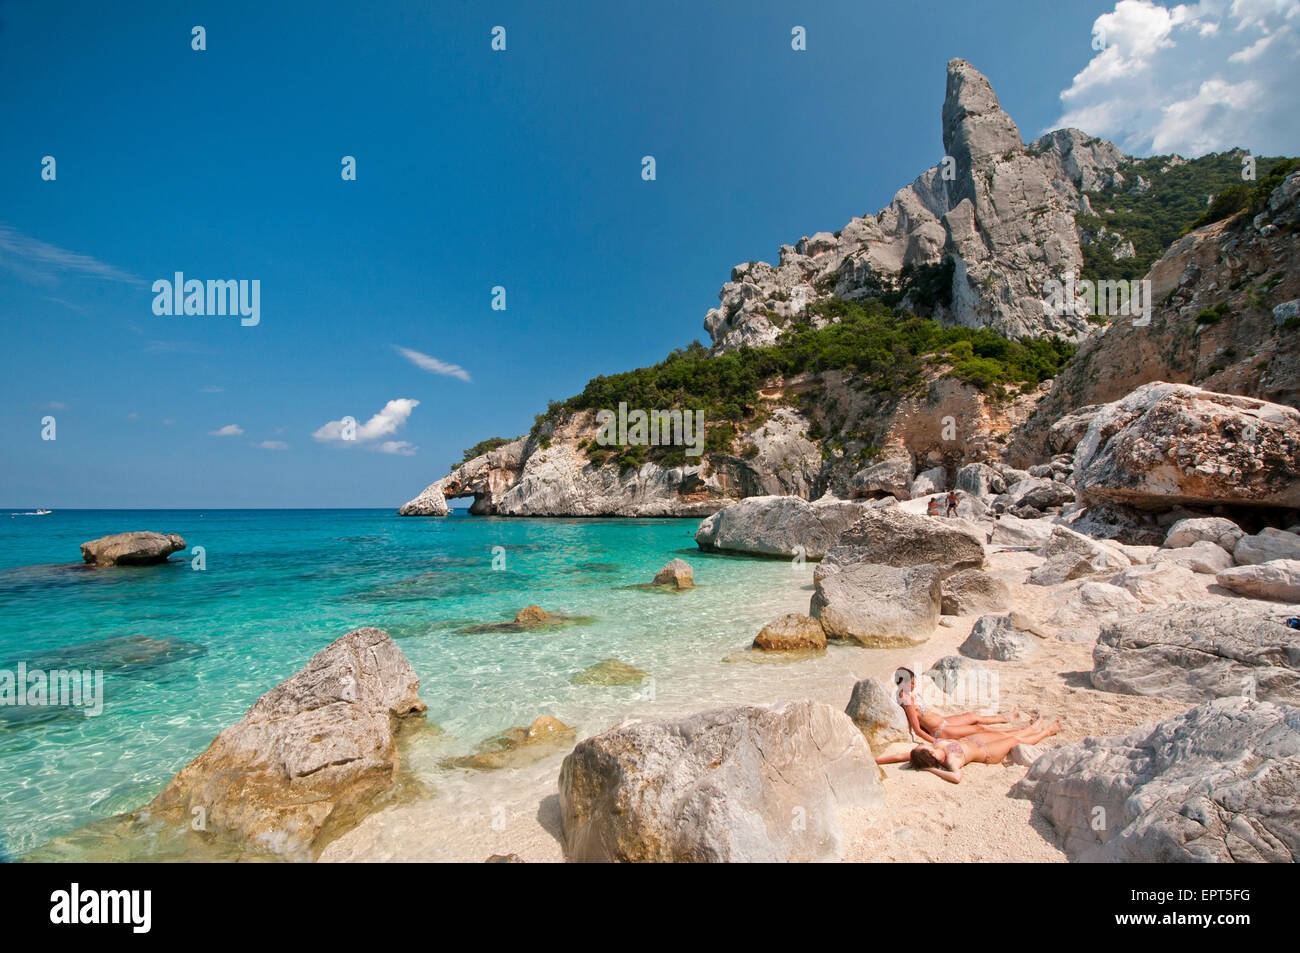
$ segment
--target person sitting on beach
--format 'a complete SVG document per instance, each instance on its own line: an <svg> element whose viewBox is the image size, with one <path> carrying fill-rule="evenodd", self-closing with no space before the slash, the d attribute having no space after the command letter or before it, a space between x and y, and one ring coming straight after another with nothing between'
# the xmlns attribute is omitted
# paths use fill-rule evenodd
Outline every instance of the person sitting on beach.
<svg viewBox="0 0 1300 953"><path fill-rule="evenodd" d="M951 518L957 516L957 512L959 501L958 495L954 489L949 489L946 499L946 516Z"/></svg>
<svg viewBox="0 0 1300 953"><path fill-rule="evenodd" d="M943 741L937 744L930 743L918 745L906 754L885 755L875 759L879 765L909 761L914 769L928 771L954 784L961 782L962 767L973 762L992 764L1000 763L1017 744L1034 745L1061 730L1058 721L1044 726L1040 720L1019 731L981 731L957 741Z"/></svg>
<svg viewBox="0 0 1300 953"><path fill-rule="evenodd" d="M930 498L928 502L926 516L938 517L940 513L940 496L935 496Z"/></svg>
<svg viewBox="0 0 1300 953"><path fill-rule="evenodd" d="M965 737L984 730L984 726L997 724L1010 725L1020 714L1017 709L1008 716L1001 714L985 715L969 712L945 716L928 707L915 689L915 675L910 669L900 668L895 673L894 680L898 688L896 699L905 714L912 734L927 742Z"/></svg>

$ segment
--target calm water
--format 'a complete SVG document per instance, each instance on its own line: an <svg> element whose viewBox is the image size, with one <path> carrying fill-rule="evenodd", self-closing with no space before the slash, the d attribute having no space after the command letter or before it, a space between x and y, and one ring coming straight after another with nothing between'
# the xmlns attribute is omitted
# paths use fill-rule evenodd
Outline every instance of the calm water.
<svg viewBox="0 0 1300 953"><path fill-rule="evenodd" d="M783 562L705 556L693 547L696 520L512 520L454 515L445 519L403 519L387 511L64 511L41 517L0 515L0 667L104 669L106 705L98 718L64 710L37 721L0 709L0 855L18 856L89 821L140 807L270 687L299 670L311 655L352 628L372 624L390 632L418 672L431 719L465 747L545 712L594 731L634 689L577 687L569 678L594 662L614 656L707 699L722 656L744 646L790 597L793 569ZM91 570L78 565L80 542L135 528L178 533L206 550L206 571L194 571L189 553L176 553L167 566ZM593 617L589 624L548 632L468 635L456 631L472 624L507 620L528 603L569 615ZM674 555L691 560L700 589L680 595L635 589ZM147 637L150 657L124 659L120 639ZM505 569L492 570L493 547L504 547Z"/></svg>

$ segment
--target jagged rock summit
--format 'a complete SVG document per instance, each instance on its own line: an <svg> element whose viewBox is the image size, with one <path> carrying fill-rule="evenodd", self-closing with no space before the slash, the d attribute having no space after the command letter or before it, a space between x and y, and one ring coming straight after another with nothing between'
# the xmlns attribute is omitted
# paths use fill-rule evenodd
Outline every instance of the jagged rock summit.
<svg viewBox="0 0 1300 953"><path fill-rule="evenodd" d="M941 113L945 158L896 194L891 204L877 214L853 219L837 233L820 232L781 248L777 266L758 261L736 266L719 295L721 305L707 313L704 324L719 351L774 343L785 325L813 301L833 295L852 300L892 290L905 292L901 303L945 321L970 327L988 327L1007 337L1057 335L1079 341L1089 333L1086 306L1061 309L1044 300L1044 283L1081 271L1083 260L1074 214L1088 209L1081 191L1109 184L1126 157L1116 146L1072 128L1050 132L1026 145L1014 120L1002 109L988 79L966 60L953 58L947 65L946 94ZM943 289L936 300L927 300L912 281L925 274Z"/></svg>

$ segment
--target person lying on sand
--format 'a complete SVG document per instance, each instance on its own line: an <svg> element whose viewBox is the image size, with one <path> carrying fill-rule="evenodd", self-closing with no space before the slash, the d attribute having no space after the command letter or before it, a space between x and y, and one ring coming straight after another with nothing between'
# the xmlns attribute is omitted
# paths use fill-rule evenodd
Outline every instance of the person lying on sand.
<svg viewBox="0 0 1300 953"><path fill-rule="evenodd" d="M942 741L937 744L920 744L906 754L885 755L875 759L878 764L896 763L909 761L914 769L928 771L951 783L960 783L962 766L974 762L992 764L1000 763L1016 744L1035 744L1060 731L1059 720L1045 726L1039 721L1019 731L981 731L957 741Z"/></svg>
<svg viewBox="0 0 1300 953"><path fill-rule="evenodd" d="M1009 725L1021 716L1018 709L1009 714L981 715L971 712L945 716L927 706L915 690L915 675L910 669L900 668L895 672L894 681L899 686L896 698L898 704L902 707L913 735L932 743L939 739L961 738L981 731L985 725Z"/></svg>

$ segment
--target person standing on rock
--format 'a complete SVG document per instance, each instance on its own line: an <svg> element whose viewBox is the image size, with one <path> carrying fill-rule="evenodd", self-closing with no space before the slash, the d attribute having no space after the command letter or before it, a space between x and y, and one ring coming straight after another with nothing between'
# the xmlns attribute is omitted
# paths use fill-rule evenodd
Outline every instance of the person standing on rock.
<svg viewBox="0 0 1300 953"><path fill-rule="evenodd" d="M949 489L946 499L947 506L946 511L946 516L950 518L957 516L957 512L959 497L954 487Z"/></svg>

